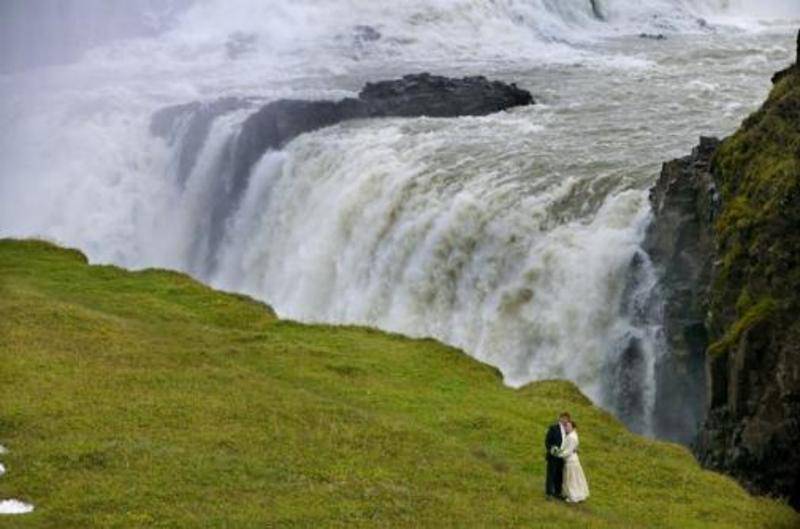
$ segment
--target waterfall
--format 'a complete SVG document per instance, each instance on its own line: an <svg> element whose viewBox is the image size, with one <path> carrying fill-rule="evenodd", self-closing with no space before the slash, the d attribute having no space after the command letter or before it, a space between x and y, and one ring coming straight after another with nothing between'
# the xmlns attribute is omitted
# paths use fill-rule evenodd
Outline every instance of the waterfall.
<svg viewBox="0 0 800 529"><path fill-rule="evenodd" d="M99 28L105 18L128 21L51 62L22 54L0 80L0 236L42 236L82 248L94 262L111 262L130 267L161 266L185 271L213 285L250 294L271 303L281 316L305 321L365 324L414 336L433 336L499 368L511 387L551 376L573 380L593 399L619 414L636 430L649 432L654 395L654 365L662 353L657 315L641 313L656 286L652 269L638 248L649 220L647 193L661 161L684 152L698 134L732 128L763 96L765 72L782 63L792 15L800 17L795 1L703 0L495 0L436 0L383 3L361 0L219 0L158 2L140 1L117 16L78 7L62 29L66 35L90 16ZM353 95L364 82L425 70L454 75L484 74L519 83L534 92L541 104L484 117L359 120L301 135L280 150L267 152L242 176L235 152L243 121L265 103L283 97L336 99ZM12 3L0 7L8 22L30 16L31 27L46 27L59 16L53 3ZM668 38L658 44L637 38L640 33L662 33ZM29 36L0 32L20 50ZM38 44L53 52L61 40L55 36ZM676 101L673 86L684 86L685 96Z"/></svg>

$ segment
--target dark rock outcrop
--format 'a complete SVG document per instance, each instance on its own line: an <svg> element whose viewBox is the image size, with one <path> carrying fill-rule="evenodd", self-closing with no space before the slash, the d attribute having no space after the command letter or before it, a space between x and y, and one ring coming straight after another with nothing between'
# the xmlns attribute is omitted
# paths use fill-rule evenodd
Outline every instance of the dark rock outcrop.
<svg viewBox="0 0 800 529"><path fill-rule="evenodd" d="M209 243L203 245L207 264L206 274L215 267L214 256L224 231L225 221L236 208L249 183L252 167L266 151L279 149L299 135L349 120L363 118L427 116L441 118L485 115L514 107L535 103L530 93L512 84L489 80L481 76L456 79L423 73L405 76L401 79L367 84L356 98L348 98L336 101L280 100L268 103L247 117L238 132L229 139L223 159L217 160L216 172L221 176L214 202L209 211ZM151 123L151 131L171 143L178 151L176 175L181 185L187 180L205 143L214 120L221 115L251 107L255 104L253 99L224 98L208 103L192 103L165 108L154 114ZM365 39L380 39L378 31L364 26L359 29Z"/></svg>
<svg viewBox="0 0 800 529"><path fill-rule="evenodd" d="M358 99L368 107L370 116L415 116L448 117L486 115L513 107L535 103L530 93L512 84L488 80L482 76L467 77L460 79L456 79L422 73L418 75L409 75L398 80L368 83L360 93Z"/></svg>
<svg viewBox="0 0 800 529"><path fill-rule="evenodd" d="M687 443L692 440L703 417L705 397L704 361L708 340L705 328L707 290L710 280L713 255L713 221L719 206L719 196L710 171L711 158L720 141L714 138L702 138L690 156L664 163L660 177L649 195L655 220L648 228L644 246L659 274L659 297L663 307L661 315L668 354L658 358L656 368L656 396L653 425L657 436Z"/></svg>
<svg viewBox="0 0 800 529"><path fill-rule="evenodd" d="M644 39L661 41L662 40L666 40L667 38L664 34L660 33L640 33L638 38Z"/></svg>
<svg viewBox="0 0 800 529"><path fill-rule="evenodd" d="M338 101L279 100L265 105L245 121L237 143L234 157L236 165L231 181L233 194L238 195L244 189L252 166L266 150L280 148L298 135L349 120L361 118L396 117L415 117L424 116L442 118L486 115L518 106L534 104L531 93L512 84L488 80L482 76L455 79L423 73L405 76L401 79L366 84L357 98L348 98Z"/></svg>
<svg viewBox="0 0 800 529"><path fill-rule="evenodd" d="M702 382L684 370L686 360L704 355L707 384L704 421L693 447L702 465L731 474L753 491L787 498L795 508L800 508L800 365L800 129L800 69L795 65L774 76L775 87L763 107L747 119L736 133L720 143L704 138L691 156L665 164L662 175L651 196L655 218L647 237L647 248L654 262L662 269L662 286L665 298L664 329L670 348L670 361L677 369L666 368L665 378L675 378L676 389L665 397L682 403L685 391ZM668 410L680 413L680 406L671 403Z"/></svg>

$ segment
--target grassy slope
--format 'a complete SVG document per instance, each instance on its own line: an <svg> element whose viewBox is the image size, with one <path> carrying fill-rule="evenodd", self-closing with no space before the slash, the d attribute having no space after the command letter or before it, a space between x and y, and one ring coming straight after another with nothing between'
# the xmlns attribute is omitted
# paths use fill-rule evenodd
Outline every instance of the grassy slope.
<svg viewBox="0 0 800 529"><path fill-rule="evenodd" d="M571 384L553 381L533 384L517 392L504 387L495 371L431 340L413 340L362 328L301 325L276 319L265 306L242 297L215 292L179 274L161 271L128 272L112 267L87 266L83 256L42 242L0 241L0 441L12 451L2 458L10 472L0 480L0 498L15 497L36 503L34 514L0 518L2 528L169 527L173 528L356 527L561 527L580 528L667 527L681 528L798 527L800 518L784 505L748 496L731 479L700 469L686 449L633 436L609 415L592 406ZM563 408L572 411L581 425L583 462L594 494L587 505L573 506L544 502L542 441L546 425Z"/></svg>

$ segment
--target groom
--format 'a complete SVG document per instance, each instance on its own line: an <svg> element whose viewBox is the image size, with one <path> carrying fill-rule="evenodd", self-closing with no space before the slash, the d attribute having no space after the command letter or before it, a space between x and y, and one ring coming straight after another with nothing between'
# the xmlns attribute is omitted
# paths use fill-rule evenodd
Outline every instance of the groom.
<svg viewBox="0 0 800 529"><path fill-rule="evenodd" d="M560 499L562 496L562 488L564 460L551 454L553 447L560 448L565 434L564 425L571 420L570 413L564 412L559 417L558 422L549 427L545 439L547 469L546 476L546 493L547 499Z"/></svg>

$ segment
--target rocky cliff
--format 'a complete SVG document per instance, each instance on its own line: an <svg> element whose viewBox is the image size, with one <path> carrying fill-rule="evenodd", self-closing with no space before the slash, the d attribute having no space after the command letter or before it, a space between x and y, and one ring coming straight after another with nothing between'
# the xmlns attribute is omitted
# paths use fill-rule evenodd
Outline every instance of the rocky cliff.
<svg viewBox="0 0 800 529"><path fill-rule="evenodd" d="M649 226L644 247L656 267L659 278L658 294L651 301L662 304L657 311L664 328L665 348L669 353L658 358L656 368L656 394L653 429L658 436L688 444L693 440L698 424L704 419L706 382L704 362L709 338L705 323L708 286L710 282L713 257L713 221L719 207L719 195L711 171L712 157L720 143L716 138L701 138L700 143L689 156L664 164L660 178L649 194L656 221Z"/></svg>
<svg viewBox="0 0 800 529"><path fill-rule="evenodd" d="M660 178L651 194L654 218L645 246L661 274L664 308L664 329L670 352L662 364L661 377L672 381L659 389L659 398L665 405L665 419L692 415L691 389L706 386L703 422L693 448L703 465L732 474L755 492L787 497L795 508L800 508L800 367L800 68L796 65L776 74L769 99L735 134L721 142L704 138L691 156L665 164ZM692 371L700 359L705 364L705 376Z"/></svg>

